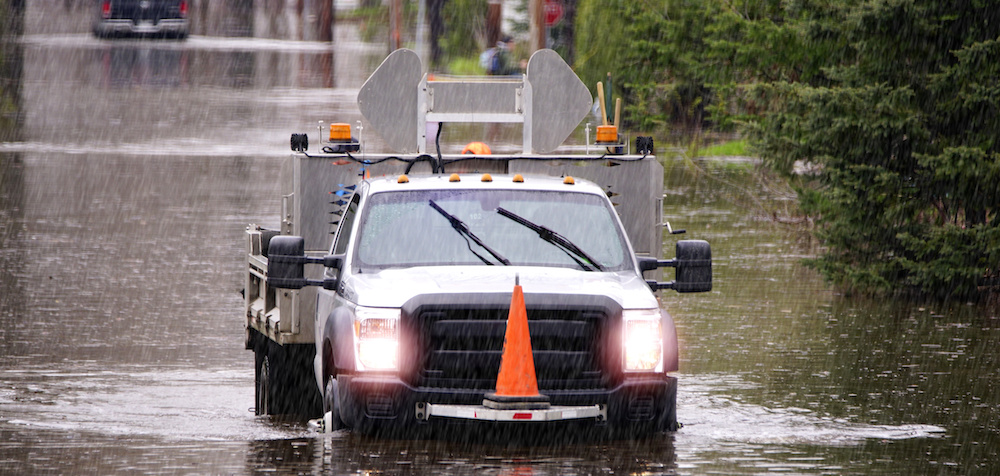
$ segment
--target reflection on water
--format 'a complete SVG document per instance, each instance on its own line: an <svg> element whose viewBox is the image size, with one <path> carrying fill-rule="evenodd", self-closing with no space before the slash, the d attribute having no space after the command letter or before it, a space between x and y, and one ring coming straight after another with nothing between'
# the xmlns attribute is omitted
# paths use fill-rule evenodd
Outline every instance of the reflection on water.
<svg viewBox="0 0 1000 476"><path fill-rule="evenodd" d="M138 160L133 157L66 156L55 158L30 154L26 158L22 218L15 226L21 229L13 245L19 259L28 264L22 273L4 273L21 287L28 316L18 316L20 332L4 343L8 348L7 359L31 356L32 361L90 360L139 362L174 361L211 361L219 352L204 344L229 333L227 320L205 318L226 315L240 301L238 292L242 285L236 267L206 266L215 259L232 253L231 243L239 242L245 221L253 217L244 211L255 202L242 187L220 187L213 178L224 175L235 181L250 180L255 171L252 163L239 156L228 160ZM215 217L203 222L205 210L211 210ZM210 238L228 236L230 243Z"/></svg>
<svg viewBox="0 0 1000 476"><path fill-rule="evenodd" d="M9 2L3 15L0 15L0 142L21 140L20 131L23 119L22 112L22 96L21 92L23 80L24 49L19 40L23 31L23 2Z"/></svg>
<svg viewBox="0 0 1000 476"><path fill-rule="evenodd" d="M0 153L0 290L0 355L6 356L11 354L9 347L14 335L7 335L18 326L17 317L26 314L25 309L24 291L17 280L11 277L24 271L25 261L19 252L19 244L25 204L24 195L24 167L19 154Z"/></svg>
<svg viewBox="0 0 1000 476"><path fill-rule="evenodd" d="M15 325L13 316L22 313L25 305L18 283L10 279L10 275L22 271L24 263L15 246L19 239L21 230L19 224L23 216L25 203L24 192L24 168L21 153L0 153L0 356L7 355L8 330ZM23 30L23 2L12 2L0 19L0 142L21 141L24 116L22 95L23 79L24 49L19 40Z"/></svg>
<svg viewBox="0 0 1000 476"><path fill-rule="evenodd" d="M182 50L120 47L112 47L103 51L102 63L106 85L111 88L136 87L178 87L188 83L189 79L188 71L189 63L187 52Z"/></svg>
<svg viewBox="0 0 1000 476"><path fill-rule="evenodd" d="M757 399L749 397L765 391L760 385L744 381L737 376L704 374L685 378L687 390L683 403L687 403L688 411L685 428L697 439L725 441L752 444L777 444L846 446L863 443L866 439L897 440L915 438L940 437L945 431L944 427L922 424L872 424L859 422L850 415L836 417L829 413L821 413L810 407L778 406L761 406L749 402Z"/></svg>
<svg viewBox="0 0 1000 476"><path fill-rule="evenodd" d="M437 441L378 441L344 432L329 437L255 442L248 456L247 471L275 471L286 474L298 472L327 473L388 473L534 475L590 474L611 472L630 474L662 474L676 470L673 438L669 436L656 440L581 446L545 446L525 447L475 444L459 445Z"/></svg>
<svg viewBox="0 0 1000 476"><path fill-rule="evenodd" d="M26 44L35 55L25 66L25 74L33 80L25 83L19 96L32 106L23 111L22 141L4 144L7 150L38 150L45 146L72 153L173 154L230 155L241 152L274 156L286 154L288 130L314 130L317 120L340 116L347 122L360 115L357 111L338 113L337 109L350 104L366 72L342 66L345 61L368 58L369 53L335 56L330 46L299 48L292 44L292 51L282 51L279 44L226 40L223 47L189 48L211 40L190 40L185 48L141 41L107 42L85 37L79 44L63 39L53 41L38 37ZM347 70L334 82L334 71Z"/></svg>

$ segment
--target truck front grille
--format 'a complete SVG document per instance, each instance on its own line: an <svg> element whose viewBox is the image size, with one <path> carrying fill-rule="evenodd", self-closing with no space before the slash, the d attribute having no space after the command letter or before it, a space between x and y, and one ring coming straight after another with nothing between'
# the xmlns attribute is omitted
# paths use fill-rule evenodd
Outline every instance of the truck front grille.
<svg viewBox="0 0 1000 476"><path fill-rule="evenodd" d="M409 328L416 336L414 365L415 384L422 387L489 390L494 389L501 359L508 312L508 307L463 307L441 308L425 306L406 318ZM556 309L529 305L527 311L536 374L539 390L604 389L610 387L614 378L613 364L620 361L620 344L613 338L608 310L596 308L576 309Z"/></svg>

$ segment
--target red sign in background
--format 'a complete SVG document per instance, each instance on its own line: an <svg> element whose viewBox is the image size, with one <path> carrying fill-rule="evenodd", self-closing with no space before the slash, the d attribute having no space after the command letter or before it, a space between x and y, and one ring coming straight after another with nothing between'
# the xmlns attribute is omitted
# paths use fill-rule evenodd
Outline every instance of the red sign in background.
<svg viewBox="0 0 1000 476"><path fill-rule="evenodd" d="M562 19L564 12L561 2L558 0L545 0L544 4L545 22L545 26L551 26L558 22Z"/></svg>

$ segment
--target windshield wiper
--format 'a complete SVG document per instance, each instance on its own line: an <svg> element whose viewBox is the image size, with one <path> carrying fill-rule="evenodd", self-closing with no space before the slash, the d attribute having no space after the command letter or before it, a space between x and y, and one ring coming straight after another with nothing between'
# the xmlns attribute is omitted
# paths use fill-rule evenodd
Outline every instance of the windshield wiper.
<svg viewBox="0 0 1000 476"><path fill-rule="evenodd" d="M494 265L494 264L472 249L471 245L469 242L470 239L479 246L484 249L498 261L505 265L510 265L510 261L482 242L482 240L469 230L468 226L461 220L447 212L432 200L429 201L430 206L446 218L448 219L451 225L466 241L470 251L481 260L488 265Z"/></svg>
<svg viewBox="0 0 1000 476"><path fill-rule="evenodd" d="M603 267L576 245L564 237L550 229L532 222L505 209L498 207L496 210L499 214L512 220L519 224L528 228L537 233L541 239L554 245L564 252L585 270L590 271L595 268L600 271L603 271Z"/></svg>

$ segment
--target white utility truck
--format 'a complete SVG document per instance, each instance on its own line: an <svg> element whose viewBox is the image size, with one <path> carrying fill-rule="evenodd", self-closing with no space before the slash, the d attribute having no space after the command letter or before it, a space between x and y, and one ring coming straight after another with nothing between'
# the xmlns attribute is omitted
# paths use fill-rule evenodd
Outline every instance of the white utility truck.
<svg viewBox="0 0 1000 476"><path fill-rule="evenodd" d="M282 167L281 229L269 231L253 224L247 229L246 347L255 353L257 414L323 415L326 429L349 427L361 432L418 431L454 425L576 425L628 435L677 429L676 401L678 349L674 323L655 295L659 289L701 293L711 289L710 245L700 240L677 241L675 259L661 260L663 168L652 154L652 138L636 138L634 155L615 129L600 126L595 140L573 153L554 152L590 112L593 101L589 91L555 52L542 49L531 57L525 75L514 78L427 78L414 52L399 49L387 57L359 91L359 106L368 123L394 152L374 155L363 150L348 125L331 124L329 140L320 140L321 154L309 153L307 134L292 135L293 154ZM521 123L524 149L516 154L454 154L428 153L428 124L475 123ZM527 318L534 375L523 377L538 388L533 397L496 396L498 372L505 355L505 334L516 283ZM675 267L675 281L661 282L643 276L662 267Z"/></svg>

